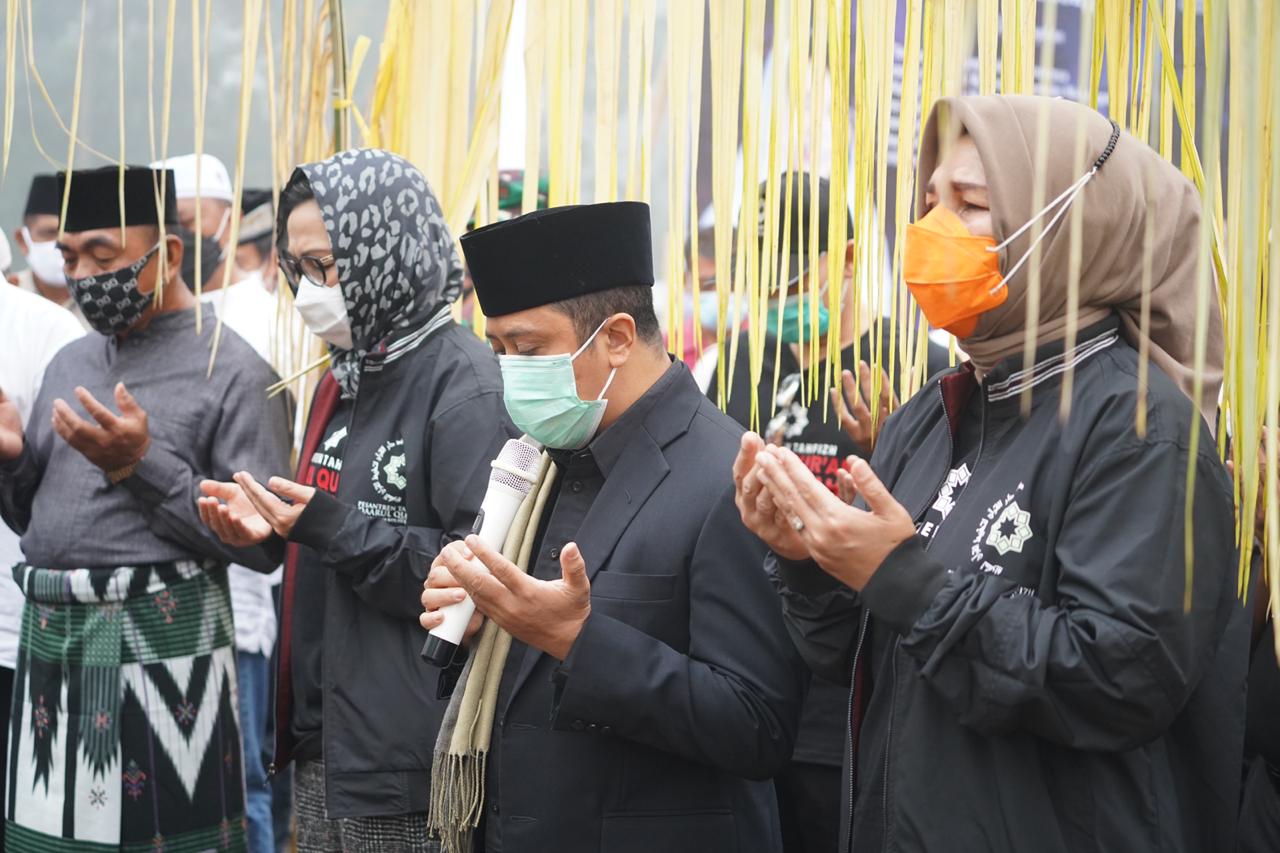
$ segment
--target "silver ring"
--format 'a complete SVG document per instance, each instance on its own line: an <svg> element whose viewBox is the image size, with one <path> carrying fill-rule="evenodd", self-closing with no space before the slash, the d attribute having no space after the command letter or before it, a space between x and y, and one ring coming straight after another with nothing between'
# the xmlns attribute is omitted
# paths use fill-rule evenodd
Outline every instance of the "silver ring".
<svg viewBox="0 0 1280 853"><path fill-rule="evenodd" d="M791 520L791 524L795 531L799 532L803 531L805 527L805 523L798 517L796 517Z"/></svg>

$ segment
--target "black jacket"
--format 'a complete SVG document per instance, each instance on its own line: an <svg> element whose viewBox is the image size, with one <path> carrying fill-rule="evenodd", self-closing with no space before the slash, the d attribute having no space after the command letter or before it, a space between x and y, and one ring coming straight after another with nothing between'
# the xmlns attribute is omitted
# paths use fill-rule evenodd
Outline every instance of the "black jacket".
<svg viewBox="0 0 1280 853"><path fill-rule="evenodd" d="M323 739L328 811L330 818L422 812L427 808L434 743L446 703L436 697L437 670L419 658L424 635L418 623L422 584L441 546L470 532L487 487L490 465L507 439L517 435L502 404L500 371L490 349L470 332L451 322L396 359L373 354L366 357L343 453L342 475L336 497L318 490L292 531L292 540L300 545L295 572L325 572L324 613L294 612L288 560L280 619L282 643L277 679L277 766L290 758L290 628L294 619L323 619Z"/></svg>
<svg viewBox="0 0 1280 853"><path fill-rule="evenodd" d="M789 760L796 731L803 685L802 665L787 638L777 601L765 575L752 567L761 565L765 547L743 527L733 502L731 468L742 430L702 395L683 364L677 363L649 393L655 398L635 424L618 421L607 430L626 429L626 439L575 535L591 581L592 612L564 664L534 649L514 645L503 676L515 676L498 707L490 758L487 820L501 820L502 853L624 853L634 851L673 853L776 852L780 844L775 797L769 778ZM554 508L531 572L540 577L560 577ZM580 491L570 476L560 495Z"/></svg>
<svg viewBox="0 0 1280 853"><path fill-rule="evenodd" d="M859 597L812 565L769 560L781 586L788 625L807 660L819 672L864 683L856 668L867 665L871 689L860 732L850 745L857 773L845 777L856 804L840 848L860 851L1229 851L1233 846L1242 747L1247 620L1235 593L1236 567L1230 482L1203 421L1195 471L1189 611L1184 613L1188 566L1184 558L1184 511L1191 421L1199 415L1171 380L1151 364L1145 438L1135 432L1138 358L1111 319L1081 332L1075 355L1064 358L1061 342L1040 348L1034 372L1022 370L1017 358L1000 363L979 387L967 366L948 372L891 417L871 463L919 524L952 465L956 426L965 405L981 406L981 437L971 477L930 541L916 535L891 553ZM1068 360L1075 366L1070 418L1059 421L1061 375ZM1033 385L1031 410L1025 421L1019 412L1021 390Z"/></svg>

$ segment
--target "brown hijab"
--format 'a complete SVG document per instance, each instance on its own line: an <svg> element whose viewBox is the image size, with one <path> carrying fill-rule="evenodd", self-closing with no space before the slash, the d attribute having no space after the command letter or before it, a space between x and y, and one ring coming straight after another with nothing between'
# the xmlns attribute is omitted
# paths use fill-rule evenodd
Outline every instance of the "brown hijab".
<svg viewBox="0 0 1280 853"><path fill-rule="evenodd" d="M1192 183L1146 144L1123 132L1114 151L1073 202L1084 207L1081 223L1082 250L1079 279L1079 328L1098 321L1114 310L1120 315L1125 336L1136 348L1139 344L1144 234L1148 217L1153 218L1149 338L1151 359L1191 397L1193 393L1197 254L1201 212L1200 198ZM1000 244L1039 211L1034 208L1036 141L1043 111L1047 111L1048 153L1043 197L1046 204L1068 188L1091 166L1111 138L1112 126L1101 114L1075 102L1044 97L1014 95L943 98L936 103L925 128L919 160L917 204L923 210L924 188L940 157L939 148L966 132L972 137L986 172L995 241ZM1022 353L1025 341L1029 259L1008 283L1008 297L1002 305L982 315L973 334L960 343L979 368L989 369L1005 357ZM1040 242L1040 303L1037 342L1049 342L1066 337L1071 216L1068 212ZM1215 286L1208 299L1208 337L1201 399L1196 403L1212 428L1214 424L1224 359L1221 315ZM1037 230L1033 226L1000 252L1000 269L1005 272L1026 253ZM1085 145L1082 165L1076 151L1078 128L1085 123ZM1042 230L1052 214L1040 220Z"/></svg>

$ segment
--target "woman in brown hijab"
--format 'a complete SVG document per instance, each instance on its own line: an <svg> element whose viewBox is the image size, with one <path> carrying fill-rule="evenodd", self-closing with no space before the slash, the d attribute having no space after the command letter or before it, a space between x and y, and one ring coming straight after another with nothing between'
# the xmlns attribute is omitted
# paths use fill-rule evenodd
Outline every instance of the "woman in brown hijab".
<svg viewBox="0 0 1280 853"><path fill-rule="evenodd" d="M775 575L792 635L815 671L853 686L843 850L1226 851L1233 850L1240 770L1247 629L1235 592L1231 484L1209 438L1223 359L1216 293L1197 284L1200 207L1195 189L1171 166L1099 114L1071 102L1029 97L972 97L940 101L926 128L919 169L919 218L908 234L903 263L907 281L931 324L953 330L973 360L937 378L889 419L869 465L855 459L841 479L851 507L822 488L792 454L747 435L735 469L738 505L748 526L773 548L766 567ZM1079 221L1078 332L1068 340L1073 218ZM1032 272L1039 278L1033 363L1024 363ZM1202 381L1194 371L1197 293L1204 298ZM1150 322L1141 323L1144 242L1150 249ZM1186 479L1194 470L1193 515L1187 516ZM1042 138L1048 155L1041 175L1034 167ZM1192 454L1193 423L1202 437Z"/></svg>

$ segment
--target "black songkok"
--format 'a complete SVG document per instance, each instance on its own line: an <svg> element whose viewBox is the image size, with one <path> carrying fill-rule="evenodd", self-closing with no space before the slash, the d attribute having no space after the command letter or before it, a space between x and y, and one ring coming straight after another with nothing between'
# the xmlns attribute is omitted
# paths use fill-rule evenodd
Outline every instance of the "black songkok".
<svg viewBox="0 0 1280 853"><path fill-rule="evenodd" d="M654 285L649 205L639 202L615 202L598 204L557 207L533 212L463 234L461 243L480 306L486 316L500 316L622 286Z"/></svg>
<svg viewBox="0 0 1280 853"><path fill-rule="evenodd" d="M28 194L23 216L46 215L60 216L61 210L61 197L58 191L58 181L57 176L51 173L41 173L33 177Z"/></svg>
<svg viewBox="0 0 1280 853"><path fill-rule="evenodd" d="M176 206L174 176L171 170L156 170L143 166L126 166L124 173L124 223L121 222L120 187L120 171L118 166L108 166L95 169L76 170L70 174L70 192L65 219L62 225L64 232L75 232L124 226L161 225L176 226L178 222ZM68 179L67 172L59 172L57 178L57 193L60 201ZM163 217L157 207L157 192L163 188L161 181L165 184Z"/></svg>
<svg viewBox="0 0 1280 853"><path fill-rule="evenodd" d="M810 174L802 172L781 175L778 182L777 245L779 254L786 239L790 256L777 258L783 286L795 284L806 271L809 261L811 227L816 227L818 252L828 252L830 201L830 185L826 178L818 178L816 197L811 197ZM766 217L765 183L760 185L759 231L762 249L767 236L764 232ZM846 239L853 239L853 221L846 207ZM791 190L790 209L790 236L787 235L787 190L789 185Z"/></svg>

